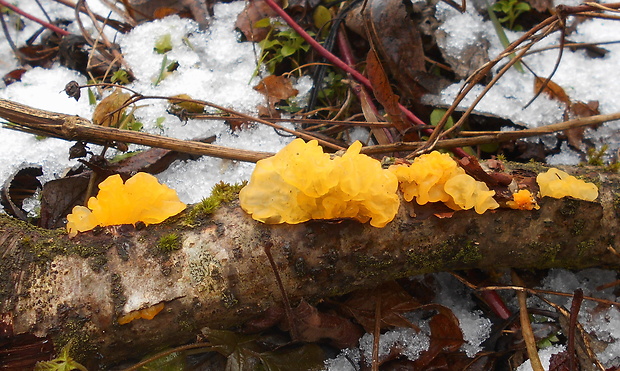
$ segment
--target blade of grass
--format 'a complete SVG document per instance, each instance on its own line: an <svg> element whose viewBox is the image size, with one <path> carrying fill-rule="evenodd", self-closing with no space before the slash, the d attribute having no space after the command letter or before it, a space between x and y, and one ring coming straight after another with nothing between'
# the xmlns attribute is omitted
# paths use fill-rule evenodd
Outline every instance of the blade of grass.
<svg viewBox="0 0 620 371"><path fill-rule="evenodd" d="M485 0L486 8L487 6L487 11L495 29L497 35L503 47L506 48L511 44L507 37L502 26L501 26L500 22L492 8L492 6ZM513 65L518 72L523 73L525 72L519 60ZM511 59L515 57L514 53L508 55Z"/></svg>

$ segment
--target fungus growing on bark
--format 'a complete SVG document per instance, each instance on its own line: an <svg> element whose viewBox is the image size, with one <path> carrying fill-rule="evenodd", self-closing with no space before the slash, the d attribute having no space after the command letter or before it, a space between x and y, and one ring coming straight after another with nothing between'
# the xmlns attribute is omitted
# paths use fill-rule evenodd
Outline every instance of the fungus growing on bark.
<svg viewBox="0 0 620 371"><path fill-rule="evenodd" d="M540 189L540 193L541 197L551 197L555 198L572 197L578 199L589 201L594 201L598 196L598 189L595 184L586 182L568 174L561 170L554 168L550 168L547 172L538 174L536 179Z"/></svg>
<svg viewBox="0 0 620 371"><path fill-rule="evenodd" d="M160 312L164 309L165 304L162 302L144 309L132 311L124 315L119 317L117 321L121 325L127 324L136 319L140 318L144 319L151 320Z"/></svg>
<svg viewBox="0 0 620 371"><path fill-rule="evenodd" d="M359 153L362 146L360 142L353 143L343 155L332 158L322 150L316 141L305 142L301 139L296 139L274 156L258 162L248 185L242 189L239 195L241 207L256 220L270 224L286 223L295 224L314 219L352 218L362 222L370 221L371 226L382 227L394 218L399 206L399 200L396 193L398 185L396 177L390 172L382 168L380 162L365 155Z"/></svg>
<svg viewBox="0 0 620 371"><path fill-rule="evenodd" d="M476 212L481 214L487 210L499 207L493 196L495 192L489 190L485 183L476 180L465 172L448 154L434 151L416 158L411 165L394 165L389 168L398 178L405 200L411 201L415 198L416 203L423 205L429 202L443 202L455 210L475 208Z"/></svg>
<svg viewBox="0 0 620 371"><path fill-rule="evenodd" d="M70 238L81 232L91 230L96 226L104 226L126 224L135 224L140 221L147 225L160 223L169 217L177 214L186 208L185 204L180 201L176 192L165 185L159 183L155 177L150 174L139 172L124 183L119 174L109 177L98 185L100 190L97 197L91 197L88 202L88 207L75 206L72 211L67 217L67 228Z"/></svg>
<svg viewBox="0 0 620 371"><path fill-rule="evenodd" d="M522 210L529 210L538 209L541 207L537 203L534 197L530 191L525 189L523 189L513 194L513 200L508 201L506 202L507 206L513 209Z"/></svg>

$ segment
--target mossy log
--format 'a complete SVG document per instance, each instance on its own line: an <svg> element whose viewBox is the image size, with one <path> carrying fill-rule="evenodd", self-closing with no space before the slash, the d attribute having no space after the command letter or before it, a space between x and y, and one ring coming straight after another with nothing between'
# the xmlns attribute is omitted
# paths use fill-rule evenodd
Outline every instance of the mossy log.
<svg viewBox="0 0 620 371"><path fill-rule="evenodd" d="M6 216L0 217L0 313L8 313L12 318L15 334L28 332L40 336L50 335L58 346L72 339L79 353L108 364L192 340L202 327L223 328L237 325L281 301L281 295L263 248L269 245L286 291L293 301L303 298L310 301L375 285L388 280L422 273L474 268L576 268L597 267L620 268L620 257L612 250L620 247L618 234L620 206L619 176L580 169L600 186L600 197L595 203L568 199L543 199L540 210L524 211L501 209L480 215L470 211L461 211L448 218L411 216L411 209L403 206L394 221L380 229L353 221L316 221L295 225L267 225L254 221L233 202L222 206L212 214L191 220L188 210L162 224L136 229L132 226L106 227L69 239L64 231L42 230ZM165 308L153 320L137 319L123 326L117 319L129 312L153 306L164 302Z"/></svg>

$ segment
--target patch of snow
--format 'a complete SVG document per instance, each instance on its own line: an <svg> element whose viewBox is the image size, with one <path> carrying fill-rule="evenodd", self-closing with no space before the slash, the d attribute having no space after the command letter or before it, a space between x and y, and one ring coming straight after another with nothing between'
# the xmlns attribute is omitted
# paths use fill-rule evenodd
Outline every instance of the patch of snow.
<svg viewBox="0 0 620 371"><path fill-rule="evenodd" d="M478 352L482 350L481 344L488 338L491 332L491 321L483 316L482 310L474 310L475 303L470 299L466 293L468 289L459 281L451 275L447 273L439 273L434 276L440 285L440 290L435 300L436 303L441 304L451 309L454 314L458 319L465 342L461 348L470 358L474 357Z"/></svg>
<svg viewBox="0 0 620 371"><path fill-rule="evenodd" d="M615 67L620 63L620 43L601 45L610 52L603 58L591 58L583 51L572 52L566 48L558 69L551 80L561 86L573 101L598 101L601 114L608 114L620 111L620 96L609 93L616 90L620 80ZM535 127L563 121L564 105L541 95L526 108L524 108L534 95L534 77L528 72L522 74L511 68L490 90L477 106L476 111L494 114L531 127ZM503 49L490 21L482 19L474 7L468 7L467 12L462 14L441 1L437 6L437 17L445 21L439 29L447 31L448 37L443 44L448 48L448 53L457 55L463 47L463 43L473 42L481 35L490 43L489 57L493 58L501 53ZM615 41L620 33L620 21L596 19L586 21L578 25L576 32L570 35L570 39L579 42L598 42ZM607 122L597 130L586 130L586 136L599 148L604 144L610 145L610 153L614 153L620 146L620 121ZM541 77L546 77L552 72L559 50L555 48L546 51L534 53L525 57L524 61ZM450 86L439 95L425 97L426 103L451 105L464 83L458 83ZM541 40L532 50L559 45L559 33L557 32ZM476 86L458 106L466 109L482 91L483 86ZM573 164L577 161L574 154L551 157L551 162L558 164L564 161L568 164ZM506 31L509 40L515 40L524 33ZM574 6L575 1L563 2ZM493 70L494 74L500 69L496 66Z"/></svg>
<svg viewBox="0 0 620 371"><path fill-rule="evenodd" d="M565 346L561 345L555 345L547 348L543 349L538 352L543 368L547 370L549 369L551 357L556 354L566 350ZM533 371L530 360L528 359L515 370L518 371Z"/></svg>

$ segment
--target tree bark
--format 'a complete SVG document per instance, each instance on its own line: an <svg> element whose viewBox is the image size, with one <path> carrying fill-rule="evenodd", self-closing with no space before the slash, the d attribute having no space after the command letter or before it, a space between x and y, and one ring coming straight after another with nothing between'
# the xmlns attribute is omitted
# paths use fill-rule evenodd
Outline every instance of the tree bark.
<svg viewBox="0 0 620 371"><path fill-rule="evenodd" d="M189 227L186 212L163 223L138 230L131 226L106 227L69 239L64 231L39 229L6 216L0 216L0 312L12 316L14 333L33 333L38 336L50 335L58 345L73 339L78 351L107 364L192 340L202 327L224 328L243 323L282 299L263 248L269 244L288 296L294 301L303 298L310 300L346 293L362 287L371 287L385 281L422 273L474 268L580 268L595 267L620 268L620 257L609 248L618 249L620 196L617 192L620 177L581 169L599 184L600 196L596 203L567 199L542 199L540 210L528 211L501 209L480 215L470 211L459 211L449 218L427 217L411 216L411 207L402 205L396 219L381 229L353 221L314 221L296 225L267 225L254 221L239 208L236 202L222 206L214 214L199 218ZM118 323L119 316L164 302L165 308L153 320L139 319L124 325Z"/></svg>

